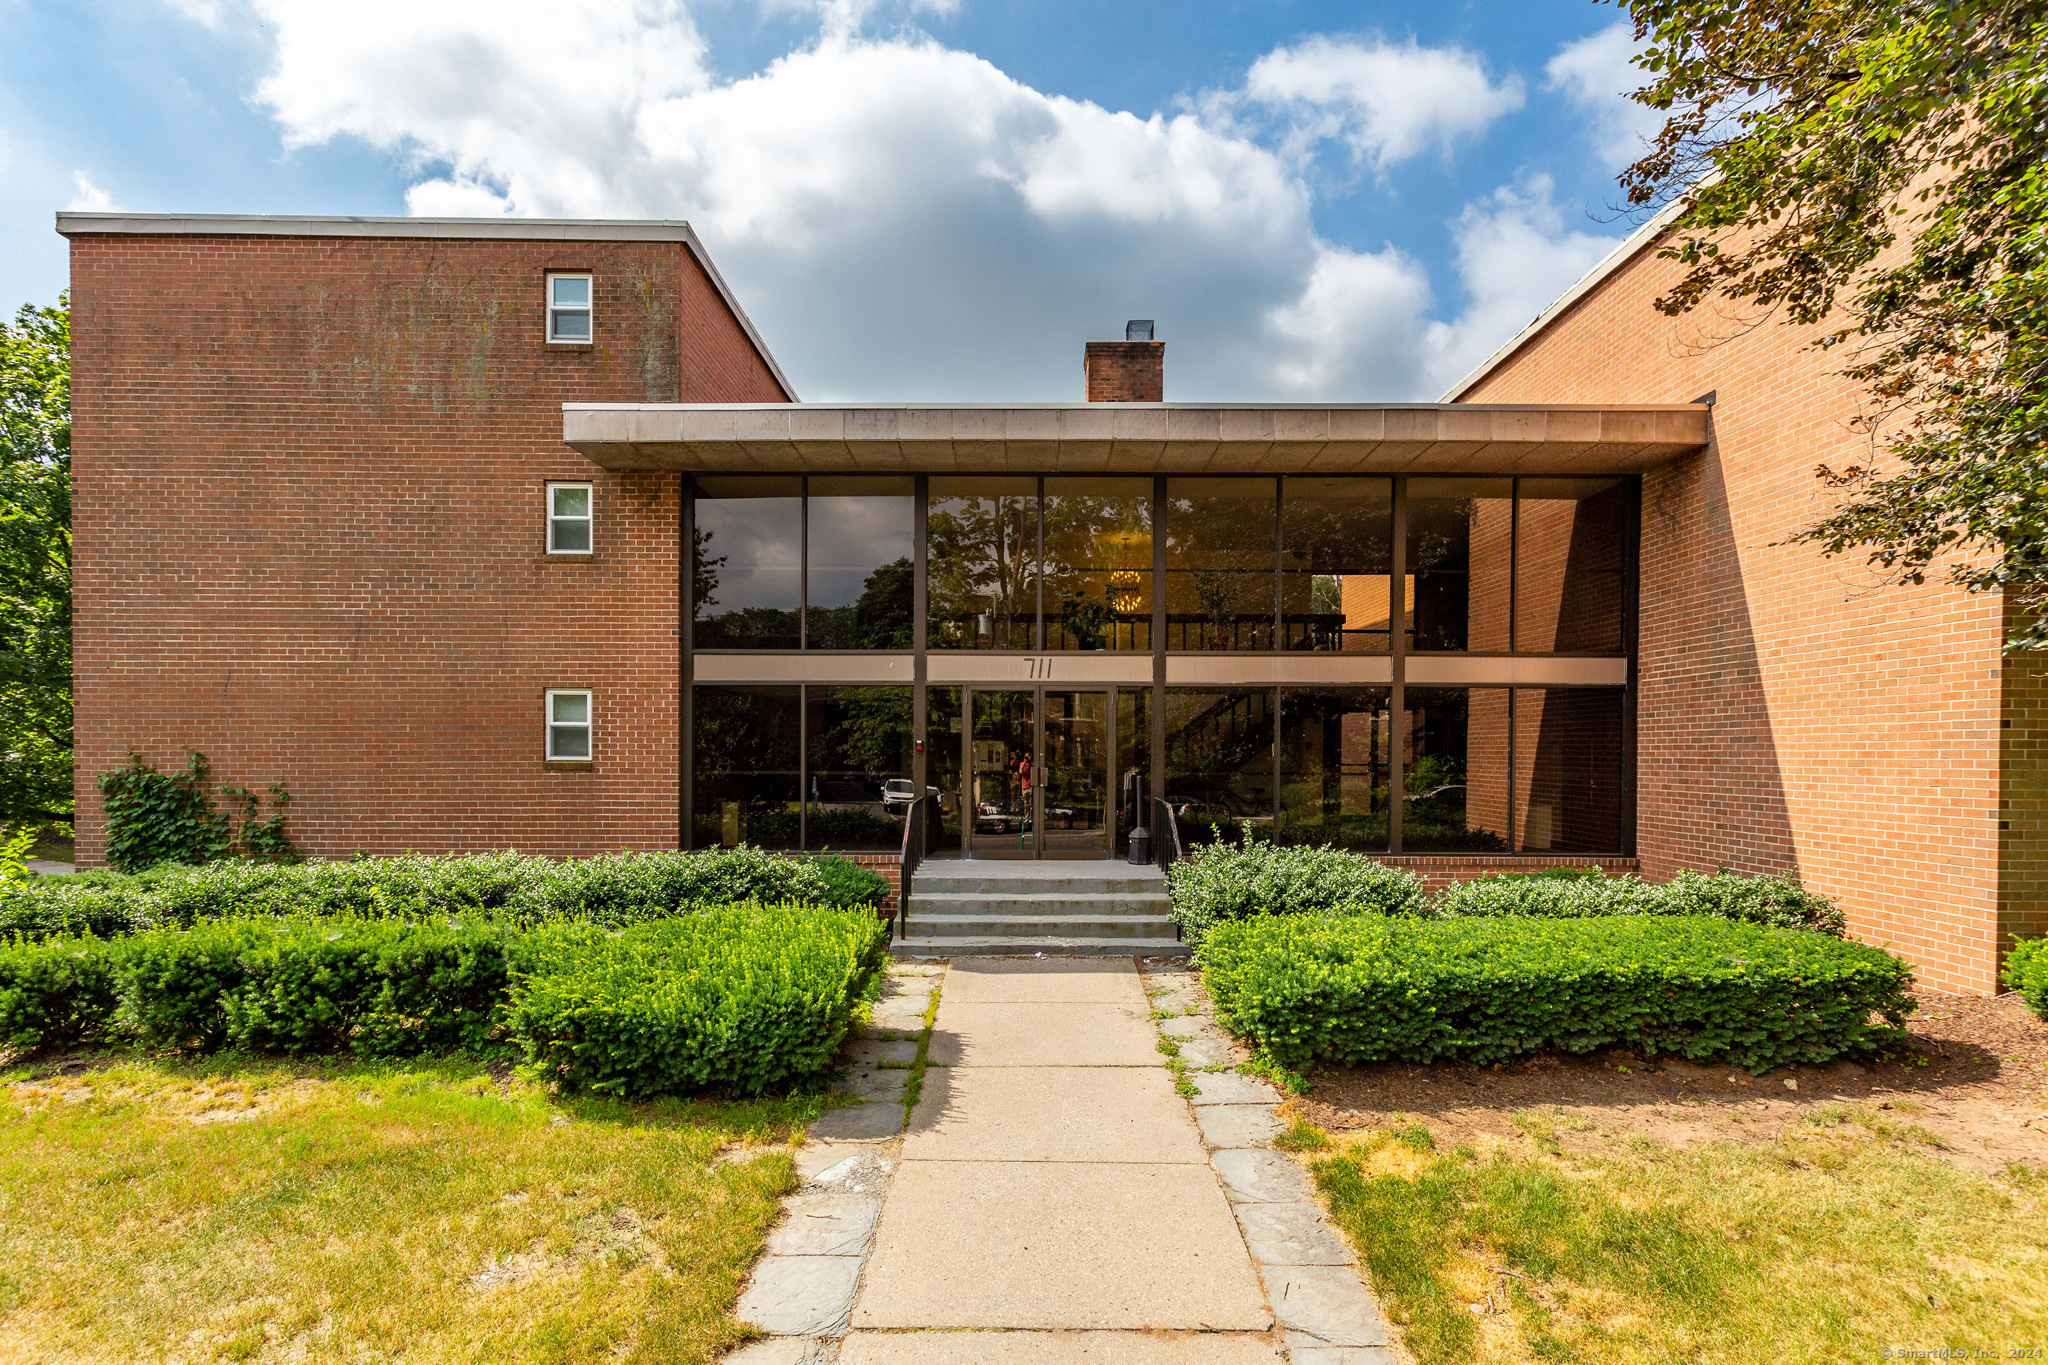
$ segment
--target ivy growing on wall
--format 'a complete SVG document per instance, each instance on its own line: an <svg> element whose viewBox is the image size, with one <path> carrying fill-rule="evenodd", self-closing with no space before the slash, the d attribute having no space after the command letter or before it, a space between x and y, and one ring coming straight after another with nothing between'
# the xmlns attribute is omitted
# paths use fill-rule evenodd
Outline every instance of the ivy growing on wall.
<svg viewBox="0 0 2048 1365"><path fill-rule="evenodd" d="M282 782L270 785L270 818L260 818L262 799L246 788L223 784L220 791L239 808L241 823L237 833L232 816L215 808L207 756L194 750L182 772L163 773L133 751L128 765L97 777L106 819L108 861L118 871L132 874L163 863L199 864L237 855L263 861L296 862L302 858L285 828L290 795Z"/></svg>

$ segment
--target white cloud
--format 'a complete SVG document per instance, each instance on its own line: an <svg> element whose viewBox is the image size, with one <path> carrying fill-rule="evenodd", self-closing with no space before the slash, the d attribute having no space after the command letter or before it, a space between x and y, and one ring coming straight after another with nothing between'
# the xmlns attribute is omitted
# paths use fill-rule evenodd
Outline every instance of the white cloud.
<svg viewBox="0 0 2048 1365"><path fill-rule="evenodd" d="M273 36L273 65L255 93L292 147L356 138L418 169L406 201L414 214L690 218L806 398L1078 398L1082 341L1119 334L1125 317L1156 317L1169 347L1168 397L1359 400L1427 397L1443 355L1475 344L1481 321L1429 324L1430 286L1422 266L1397 250L1359 251L1319 238L1300 158L1207 110L1145 117L1031 89L981 59L906 29L878 38L857 31L869 4L822 11L818 37L748 78L717 80L682 0L589 0L567 27L544 0L361 0L341 11L322 0L223 0ZM1461 51L1306 42L1255 66L1266 110L1295 105L1380 165L1471 137L1522 96ZM1551 260L1560 248L1556 225L1533 244ZM1474 291L1475 306L1500 311L1493 295Z"/></svg>
<svg viewBox="0 0 2048 1365"><path fill-rule="evenodd" d="M1477 56L1458 47L1424 48L1410 40L1399 45L1377 38L1360 42L1316 37L1290 48L1277 49L1252 64L1244 91L1250 99L1286 110L1306 133L1345 142L1355 159L1382 169L1434 149L1446 153L1482 134L1497 118L1522 106L1525 92L1517 76L1494 82Z"/></svg>
<svg viewBox="0 0 2048 1365"><path fill-rule="evenodd" d="M116 206L112 197L93 182L88 171L79 169L72 172L73 198L67 203L66 208L75 211L102 212L114 210Z"/></svg>
<svg viewBox="0 0 2048 1365"><path fill-rule="evenodd" d="M1561 92L1587 116L1594 144L1604 164L1616 170L1641 158L1646 142L1662 128L1662 115L1628 98L1628 94L1646 84L1650 75L1630 63L1638 49L1631 22L1624 20L1564 46L1546 63L1546 88Z"/></svg>
<svg viewBox="0 0 2048 1365"><path fill-rule="evenodd" d="M1427 383L1433 397L1464 376L1537 316L1618 245L1620 238L1565 229L1563 215L1553 200L1553 184L1547 176L1535 176L1518 186L1504 186L1486 199L1467 206L1453 227L1458 272L1468 300L1465 310L1452 322L1431 322L1426 329Z"/></svg>

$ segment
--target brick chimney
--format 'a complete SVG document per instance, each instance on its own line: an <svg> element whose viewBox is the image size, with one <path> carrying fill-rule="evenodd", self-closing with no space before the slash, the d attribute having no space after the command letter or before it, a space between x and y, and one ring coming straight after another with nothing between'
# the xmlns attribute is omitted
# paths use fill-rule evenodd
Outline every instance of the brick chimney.
<svg viewBox="0 0 2048 1365"><path fill-rule="evenodd" d="M1163 402L1163 343L1153 339L1154 329L1151 320L1133 320L1127 323L1125 341L1093 341L1086 343L1084 358L1087 402Z"/></svg>

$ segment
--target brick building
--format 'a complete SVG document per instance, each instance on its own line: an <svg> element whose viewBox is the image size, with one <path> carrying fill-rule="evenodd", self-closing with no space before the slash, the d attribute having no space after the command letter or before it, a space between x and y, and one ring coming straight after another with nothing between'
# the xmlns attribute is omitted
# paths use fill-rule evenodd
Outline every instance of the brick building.
<svg viewBox="0 0 2048 1365"><path fill-rule="evenodd" d="M2030 671L2000 662L1997 605L1940 589L1868 593L1845 568L1777 544L1812 508L1811 465L1842 447L1851 394L1781 329L1694 354L1648 306L1662 268L1635 242L1440 405L1220 405L1161 402L1164 348L1145 323L1084 350L1085 402L1023 405L800 404L685 224L61 215L73 259L79 853L90 864L104 845L92 778L135 750L163 763L203 749L225 780L292 785L294 835L314 854L515 847L557 854L746 843L892 862L913 808L936 858L1110 859L1159 797L1186 841L1253 831L1371 851L1441 878L1553 863L1791 871L1845 902L1859 933L1894 941L1937 986L1990 989L1997 936L2037 913L2043 800L2028 786L2043 723Z"/></svg>

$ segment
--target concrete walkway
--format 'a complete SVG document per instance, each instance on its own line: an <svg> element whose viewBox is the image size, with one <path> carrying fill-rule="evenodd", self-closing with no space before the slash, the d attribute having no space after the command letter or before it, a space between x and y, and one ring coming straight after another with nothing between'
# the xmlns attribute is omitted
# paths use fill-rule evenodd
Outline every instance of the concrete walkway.
<svg viewBox="0 0 2048 1365"><path fill-rule="evenodd" d="M1229 1071L1197 1075L1204 1092L1193 1107L1175 1090L1144 985L1131 959L956 960L948 968L928 1052L930 1067L890 1184L838 1360L841 1365L1048 1365L1071 1361L1121 1365L1360 1365L1390 1360L1384 1326L1341 1241L1324 1225L1301 1170L1281 1154L1242 1146L1271 1137L1274 1093ZM1320 1299L1326 1335L1303 1334L1297 1294ZM1170 1022L1183 1037L1209 1022L1185 1015Z"/></svg>

